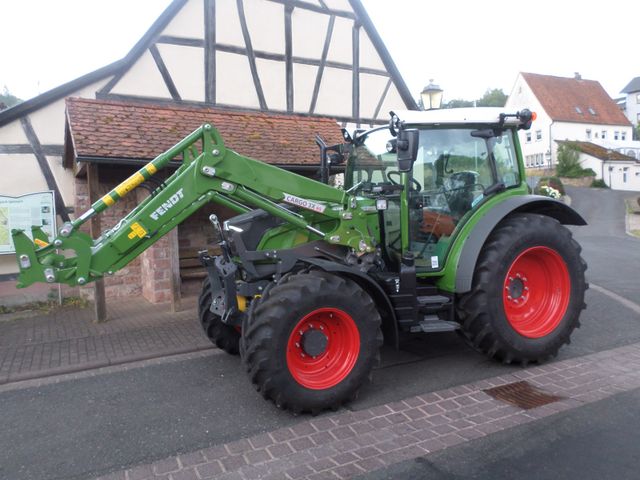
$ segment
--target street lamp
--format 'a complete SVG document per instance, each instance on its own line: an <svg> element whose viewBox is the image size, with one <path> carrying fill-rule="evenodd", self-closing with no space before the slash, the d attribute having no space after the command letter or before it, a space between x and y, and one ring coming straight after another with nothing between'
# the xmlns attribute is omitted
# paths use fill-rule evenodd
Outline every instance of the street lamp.
<svg viewBox="0 0 640 480"><path fill-rule="evenodd" d="M433 83L434 79L430 79L428 85L424 87L421 93L421 97L423 104L424 111L425 110L439 109L441 106L443 94L443 90L437 85Z"/></svg>

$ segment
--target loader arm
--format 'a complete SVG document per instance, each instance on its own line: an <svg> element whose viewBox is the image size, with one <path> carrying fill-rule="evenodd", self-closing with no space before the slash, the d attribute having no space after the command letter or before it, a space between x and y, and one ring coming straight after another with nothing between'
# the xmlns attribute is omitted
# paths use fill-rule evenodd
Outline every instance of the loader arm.
<svg viewBox="0 0 640 480"><path fill-rule="evenodd" d="M11 230L20 271L17 287L22 289L36 282L63 283L72 286L85 284L122 268L205 204L215 202L242 213L258 207L308 233L309 237L349 247L360 253L373 251L376 245L375 234L370 231L368 216L376 213L374 200L350 195L346 192L282 169L241 155L225 147L218 130L206 123L150 162L92 205L90 209L75 220L62 226L56 238L49 240L39 227L32 227L33 242L22 230ZM164 183L114 226L95 239L80 230L82 225L114 204L178 156L182 156L182 164ZM331 225L331 231L324 231L325 225ZM63 251L74 251L73 256Z"/></svg>

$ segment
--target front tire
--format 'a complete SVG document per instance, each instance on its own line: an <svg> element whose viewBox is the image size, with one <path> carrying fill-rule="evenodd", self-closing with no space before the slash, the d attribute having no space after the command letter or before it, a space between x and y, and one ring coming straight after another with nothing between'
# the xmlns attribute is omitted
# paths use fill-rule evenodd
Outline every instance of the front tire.
<svg viewBox="0 0 640 480"><path fill-rule="evenodd" d="M236 356L239 352L240 332L234 327L224 324L219 316L210 311L210 307L212 302L212 294L211 285L208 276L204 279L198 303L198 316L202 327L205 333L211 342L219 348L228 353Z"/></svg>
<svg viewBox="0 0 640 480"><path fill-rule="evenodd" d="M458 313L464 336L474 348L492 358L508 363L542 362L555 356L562 345L570 342L570 335L579 325L579 315L586 306L584 302L586 264L580 255L581 247L572 237L571 232L554 219L539 214L515 214L501 222L487 240L477 262L471 291L459 298Z"/></svg>
<svg viewBox="0 0 640 480"><path fill-rule="evenodd" d="M382 341L380 316L371 297L353 281L321 271L312 271L291 275L267 290L250 314L243 327L243 361L256 388L279 407L298 413L304 411L315 413L328 408L337 408L343 403L355 398L362 384L369 379L374 365L379 359L379 351Z"/></svg>

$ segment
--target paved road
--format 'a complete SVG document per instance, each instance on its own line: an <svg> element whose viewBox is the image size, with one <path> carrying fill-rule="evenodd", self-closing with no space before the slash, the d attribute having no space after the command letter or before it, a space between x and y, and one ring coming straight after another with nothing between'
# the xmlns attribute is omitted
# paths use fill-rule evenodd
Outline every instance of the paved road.
<svg viewBox="0 0 640 480"><path fill-rule="evenodd" d="M298 422L299 418L277 410L253 391L236 357L207 353L186 360L161 362L154 365L37 387L14 390L0 389L0 479L82 479L235 440ZM580 436L589 434L595 445L589 452L594 459L611 462L617 443L602 444L611 437L591 434L599 429L606 432L621 430L621 439L635 449L630 437L636 424L629 418L609 408L620 406L637 409L637 394L621 400L613 398L591 406L583 413L578 409L560 418L570 426L554 435L542 422L487 437L455 450L449 449L435 458L427 456L423 465L451 465L456 462L456 453L475 459L475 467L489 478L512 477L499 472L520 472L523 457L541 460L572 451L570 462L585 445ZM360 399L349 406L354 412L396 400L519 370L498 365L471 351L454 335L442 334L411 339L400 352L385 350L383 357L383 366L375 372L374 384L363 391ZM640 290L632 263L638 266L640 242L624 235L620 196L617 192L570 189L575 205L592 222L588 228L575 229L589 266L588 276L590 281L633 300L640 297ZM567 359L640 341L640 316L606 295L592 289L587 294L588 308L570 346L561 351L560 359ZM464 464L471 472L474 462L464 462L442 478L464 477ZM400 470L387 478L414 478L411 465L401 464L398 468L408 468L406 475ZM564 439L566 443L544 443L544 435ZM627 450L623 448L615 462L625 466ZM526 442L527 435L543 435L538 442ZM591 426L578 427L584 418L591 418ZM468 449L492 453L472 456Z"/></svg>
<svg viewBox="0 0 640 480"><path fill-rule="evenodd" d="M589 264L588 277L594 283L604 287L632 301L639 301L638 285L640 260L640 240L625 233L624 199L636 196L632 193L599 189L575 188L568 187L567 192L572 198L573 206L587 221L590 225L573 229L584 250L583 254Z"/></svg>

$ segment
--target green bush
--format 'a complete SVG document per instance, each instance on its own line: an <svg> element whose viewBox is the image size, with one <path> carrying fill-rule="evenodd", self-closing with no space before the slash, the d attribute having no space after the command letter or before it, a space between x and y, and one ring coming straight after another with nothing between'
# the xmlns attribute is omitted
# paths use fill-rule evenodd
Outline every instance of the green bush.
<svg viewBox="0 0 640 480"><path fill-rule="evenodd" d="M558 161L556 171L558 176L569 178L581 178L587 176L596 176L595 172L590 168L585 169L582 166L579 159L579 152L575 146L571 143L567 142L562 144L558 147L557 157Z"/></svg>
<svg viewBox="0 0 640 480"><path fill-rule="evenodd" d="M559 178L554 176L548 177L541 177L538 183L534 189L534 193L539 195L544 194L541 189L542 186L548 186L557 190L562 194L560 195L566 195L565 190L563 184Z"/></svg>
<svg viewBox="0 0 640 480"><path fill-rule="evenodd" d="M591 187L594 188L608 188L607 184L605 183L603 179L594 179L591 184Z"/></svg>

